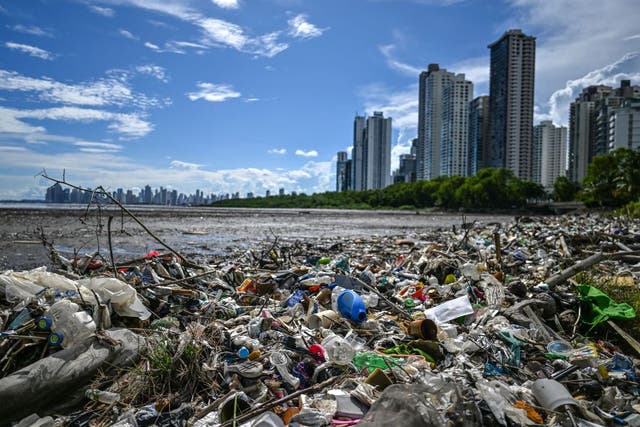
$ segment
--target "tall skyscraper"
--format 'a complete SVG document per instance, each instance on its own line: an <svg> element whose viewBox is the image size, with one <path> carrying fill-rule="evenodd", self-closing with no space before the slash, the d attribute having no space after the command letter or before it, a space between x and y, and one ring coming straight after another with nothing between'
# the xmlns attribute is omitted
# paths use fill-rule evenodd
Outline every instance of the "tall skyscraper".
<svg viewBox="0 0 640 427"><path fill-rule="evenodd" d="M373 116L368 117L356 116L354 123L354 144L352 154L352 167L353 173L352 188L357 191L373 189L380 189L390 185L391 181L390 167L392 122L392 118L384 118L383 112L374 112Z"/></svg>
<svg viewBox="0 0 640 427"><path fill-rule="evenodd" d="M569 133L569 164L568 177L570 181L581 183L586 175L589 164L594 156L593 152L596 145L595 109L596 101L607 97L612 91L612 87L600 85L601 86L590 86L584 89L580 95L570 106Z"/></svg>
<svg viewBox="0 0 640 427"><path fill-rule="evenodd" d="M489 124L489 96L480 96L471 101L469 108L468 154L467 169L467 176L473 176L481 169L488 167L487 154L488 156Z"/></svg>
<svg viewBox="0 0 640 427"><path fill-rule="evenodd" d="M353 145L352 156L352 189L358 191L366 189L365 182L366 184L367 164L366 160L368 156L366 142L366 118L363 116L356 116L354 120Z"/></svg>
<svg viewBox="0 0 640 427"><path fill-rule="evenodd" d="M536 37L525 35L520 29L508 30L499 40L490 45L490 101L489 148L488 159L490 167L505 167L510 170L518 177L524 179L531 179L532 173L533 104L534 98L535 56Z"/></svg>
<svg viewBox="0 0 640 427"><path fill-rule="evenodd" d="M367 126L366 130L367 136L367 170L366 189L381 189L391 184L391 175L390 171L391 155L391 146L392 118L384 118L382 112L374 112L373 116L367 117Z"/></svg>
<svg viewBox="0 0 640 427"><path fill-rule="evenodd" d="M550 119L542 122L534 127L532 171L533 170L532 180L543 185L547 189L552 188L556 180L560 176L566 176L567 129L565 126L558 127L554 126Z"/></svg>
<svg viewBox="0 0 640 427"><path fill-rule="evenodd" d="M347 157L347 152L343 151L337 153L336 176L336 191L346 191L351 189L351 161Z"/></svg>
<svg viewBox="0 0 640 427"><path fill-rule="evenodd" d="M444 85L442 95L442 107L440 149L440 175L447 176L466 176L467 172L468 146L468 130L469 104L473 97L473 86L472 82L465 80L465 74L458 74L451 77L448 84Z"/></svg>
<svg viewBox="0 0 640 427"><path fill-rule="evenodd" d="M605 154L618 147L638 147L638 141L639 123L633 118L638 116L637 105L640 101L640 86L632 86L630 80L621 80L619 89L602 85L585 87L582 92L570 106L569 137L569 169L568 176L571 181L581 183L587 173L588 166L595 156Z"/></svg>
<svg viewBox="0 0 640 427"><path fill-rule="evenodd" d="M419 77L418 151L417 156L417 178L429 180L440 176L442 121L442 98L444 89L454 77L454 73L449 72L445 69L440 69L438 64L429 64L427 71L423 71Z"/></svg>

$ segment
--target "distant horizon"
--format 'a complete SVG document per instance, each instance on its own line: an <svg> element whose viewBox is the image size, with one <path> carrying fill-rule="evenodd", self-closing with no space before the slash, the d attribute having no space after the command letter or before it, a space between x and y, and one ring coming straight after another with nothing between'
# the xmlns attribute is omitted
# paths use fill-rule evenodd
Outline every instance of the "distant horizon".
<svg viewBox="0 0 640 427"><path fill-rule="evenodd" d="M397 168L399 155L408 153L418 122L418 76L431 62L454 73L463 73L474 85L474 97L488 94L489 46L510 29L518 29L537 38L534 123L550 119L555 125L566 125L569 105L587 85L604 84L617 87L622 78L640 84L640 10L634 0L610 2L563 0L550 3L533 0L355 0L347 2L336 0L90 0L30 1L0 0L1 49L3 62L0 66L0 200L39 200L50 184L36 176L45 167L51 176L60 176L65 169L69 181L85 187L135 188L142 182L192 193L197 187L208 194L277 192L282 186L289 192L319 193L335 189L335 153L351 150L354 115L380 111L393 120L391 170Z"/></svg>

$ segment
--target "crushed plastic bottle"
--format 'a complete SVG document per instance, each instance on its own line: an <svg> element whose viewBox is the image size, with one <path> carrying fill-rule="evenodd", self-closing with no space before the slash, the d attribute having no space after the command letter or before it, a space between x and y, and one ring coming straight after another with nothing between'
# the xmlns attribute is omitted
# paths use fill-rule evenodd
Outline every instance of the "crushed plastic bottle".
<svg viewBox="0 0 640 427"><path fill-rule="evenodd" d="M79 305L67 300L61 300L52 305L44 317L50 327L51 333L48 338L50 345L55 346L60 345L64 348L68 348L84 342L96 332L96 325L91 316L86 311L81 311Z"/></svg>

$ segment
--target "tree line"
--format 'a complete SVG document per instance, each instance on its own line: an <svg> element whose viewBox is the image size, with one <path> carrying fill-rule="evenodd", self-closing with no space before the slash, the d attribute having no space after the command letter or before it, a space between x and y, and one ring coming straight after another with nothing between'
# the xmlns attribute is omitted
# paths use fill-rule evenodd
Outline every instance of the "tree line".
<svg viewBox="0 0 640 427"><path fill-rule="evenodd" d="M518 178L510 170L492 168L482 169L476 175L468 177L453 176L412 183L401 183L377 190L315 193L311 195L304 194L224 200L216 202L214 206L227 207L277 208L292 208L399 209L422 209L426 208L455 209L520 209L533 202L553 200L560 201L580 200L590 207L618 207L640 199L640 152L621 148L608 154L595 157L589 167L587 175L581 185L571 182L565 177L559 177L555 183L551 194L546 193L542 185Z"/></svg>

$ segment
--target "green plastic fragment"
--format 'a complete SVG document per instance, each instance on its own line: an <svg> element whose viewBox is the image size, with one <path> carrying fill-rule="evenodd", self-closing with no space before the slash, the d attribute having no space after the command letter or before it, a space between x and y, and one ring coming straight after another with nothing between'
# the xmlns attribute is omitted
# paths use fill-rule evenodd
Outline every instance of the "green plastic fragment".
<svg viewBox="0 0 640 427"><path fill-rule="evenodd" d="M628 303L617 303L606 294L593 286L581 284L577 286L578 296L582 302L589 305L590 310L582 316L582 322L591 325L591 329L601 323L611 319L633 319L636 315L635 310Z"/></svg>

